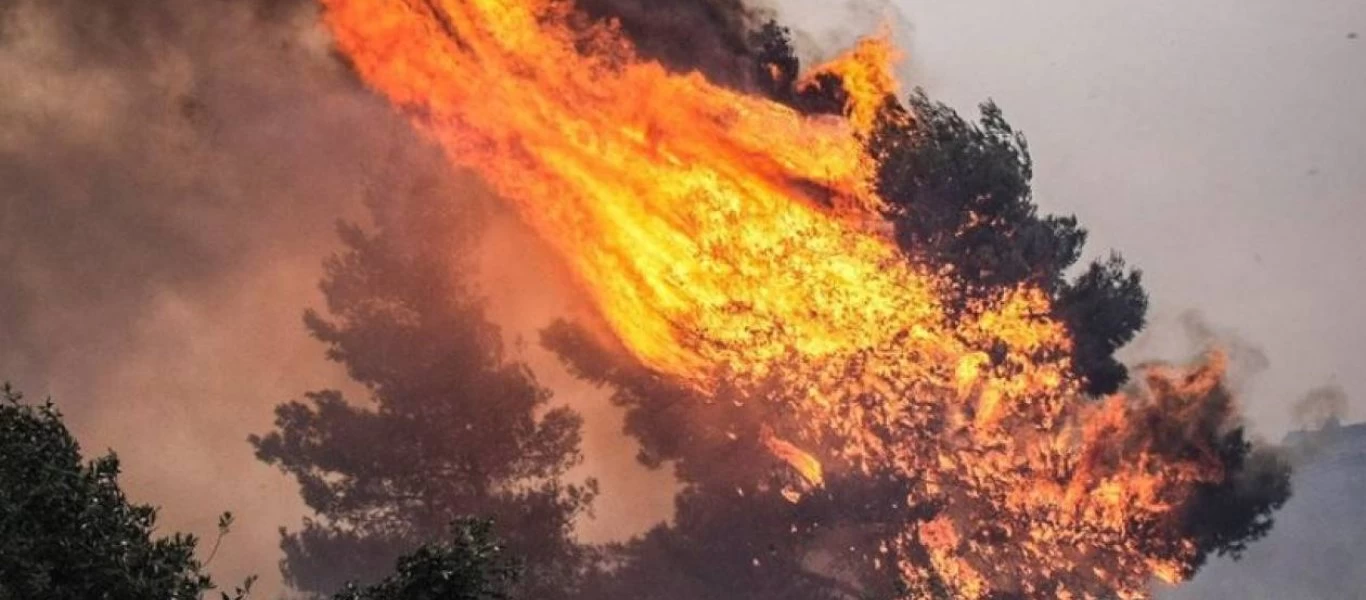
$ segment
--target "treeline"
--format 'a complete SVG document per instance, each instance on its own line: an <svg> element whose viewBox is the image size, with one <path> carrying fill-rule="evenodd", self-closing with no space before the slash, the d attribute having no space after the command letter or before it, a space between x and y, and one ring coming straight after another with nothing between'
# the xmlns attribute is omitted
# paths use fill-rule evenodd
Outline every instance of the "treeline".
<svg viewBox="0 0 1366 600"><path fill-rule="evenodd" d="M130 502L119 485L120 463L113 453L87 461L52 403L27 404L18 391L5 384L0 390L0 600L195 600L218 589L205 569L233 521L230 512L219 518L219 535L207 557L200 559L201 541L188 534L156 535L156 508ZM391 574L369 585L348 584L331 596L334 600L488 600L507 598L513 583L520 577L520 564L495 539L487 522L463 518L452 523L439 542L430 543L400 558ZM246 600L255 580L253 576L229 591L217 591L220 600Z"/></svg>

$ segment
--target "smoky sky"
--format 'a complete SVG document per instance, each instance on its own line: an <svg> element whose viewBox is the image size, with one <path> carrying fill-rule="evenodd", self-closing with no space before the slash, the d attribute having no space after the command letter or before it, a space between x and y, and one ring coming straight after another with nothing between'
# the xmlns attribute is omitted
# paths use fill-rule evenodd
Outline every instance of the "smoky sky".
<svg viewBox="0 0 1366 600"><path fill-rule="evenodd" d="M291 21L295 12L284 7L213 4L114 2L8 2L4 14L0 69L7 91L0 99L0 118L5 124L0 142L0 180L4 180L2 262L7 275L3 291L4 363L34 379L18 382L41 389L62 353L74 350L113 354L120 334L162 291L189 291L247 262L318 241L342 207L354 202L358 181L354 166L371 147L375 120L362 129L352 119L357 112L377 113L331 65L321 40L314 46ZM71 309L60 319L41 318L57 306Z"/></svg>
<svg viewBox="0 0 1366 600"><path fill-rule="evenodd" d="M297 523L302 507L291 483L254 460L244 437L269 428L271 407L310 389L345 384L299 324L303 308L317 304L321 259L332 249L337 218L364 219L362 204L417 178L453 176L433 148L415 136L385 103L365 92L332 53L311 5L301 2L258 2L8 0L0 4L0 291L0 378L12 380L33 399L51 395L90 455L116 449L123 460L126 486L135 500L163 506L161 531L187 530L208 536L219 511L234 510L238 523L211 567L225 583L259 572L266 595L276 586L277 527Z"/></svg>

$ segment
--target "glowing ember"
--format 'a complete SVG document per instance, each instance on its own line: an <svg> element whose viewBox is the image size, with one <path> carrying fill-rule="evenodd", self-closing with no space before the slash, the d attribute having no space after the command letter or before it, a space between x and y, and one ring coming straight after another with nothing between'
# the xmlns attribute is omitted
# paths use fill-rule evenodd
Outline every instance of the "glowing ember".
<svg viewBox="0 0 1366 600"><path fill-rule="evenodd" d="M1218 391L1221 360L1187 373L1150 372L1149 394L1087 404L1068 372L1069 339L1040 290L1012 288L958 316L944 309L946 282L861 226L880 204L868 185L873 168L858 135L870 130L881 102L896 88L886 61L893 53L886 39L874 39L819 72L838 75L850 91L849 119L807 118L781 105L713 85L700 76L678 76L639 58L610 24L592 23L566 3L548 0L327 0L329 27L360 73L442 144L455 164L477 170L556 249L623 345L644 365L706 391L722 378L736 388L765 389L763 399L784 403L793 424L761 441L814 485L833 472L893 471L917 483L907 506L933 500L945 508L932 521L908 525L890 544L926 549L928 562L898 565L913 590L936 579L959 599L1004 592L1034 597L1141 597L1151 577L1180 578L1188 573L1195 545L1178 534L1179 510L1198 484L1223 475L1213 453L1167 451L1153 436L1129 428L1142 419L1144 431L1221 426L1229 408Z"/></svg>

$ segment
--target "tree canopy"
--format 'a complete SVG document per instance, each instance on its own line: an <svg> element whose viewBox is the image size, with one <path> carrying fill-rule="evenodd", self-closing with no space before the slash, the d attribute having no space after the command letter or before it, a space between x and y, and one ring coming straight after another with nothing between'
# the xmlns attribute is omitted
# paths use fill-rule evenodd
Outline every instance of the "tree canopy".
<svg viewBox="0 0 1366 600"><path fill-rule="evenodd" d="M55 600L194 600L215 586L195 554L198 541L194 536L177 532L165 537L156 536L157 511L153 506L131 503L119 485L120 460L112 453L87 462L52 402L36 405L23 402L21 394L7 384L0 388L0 600L50 599ZM228 526L229 516L220 521L220 533ZM246 589L239 589L235 597L241 598Z"/></svg>
<svg viewBox="0 0 1366 600"><path fill-rule="evenodd" d="M400 554L436 539L451 520L470 515L496 519L504 529L509 547L528 562L527 594L548 599L570 592L582 551L572 541L573 520L589 506L597 484L563 482L566 471L580 462L580 417L565 407L550 407L551 393L537 382L526 366L505 357L499 329L486 319L482 301L467 278L477 210L456 210L431 190L424 201L394 200L374 209L378 227L372 234L350 224L340 227L345 250L328 261L322 289L327 302L327 316L309 311L306 326L369 396L363 403L350 400L340 390L317 391L277 408L275 431L250 438L261 460L277 466L300 482L305 503L316 513L299 530L284 534L282 567L289 583L303 590L327 593L349 580L376 581Z"/></svg>
<svg viewBox="0 0 1366 600"><path fill-rule="evenodd" d="M1006 122L1000 109L992 102L981 104L981 123L972 123L944 104L933 102L919 90L903 105L889 104L884 120L867 144L880 165L876 187L889 205L887 216L894 225L896 242L910 258L946 269L960 285L960 299L972 299L990 291L1029 283L1051 294L1055 313L1068 327L1074 339L1073 368L1093 395L1114 393L1127 379L1127 370L1113 355L1144 327L1148 298L1141 284L1141 271L1129 269L1118 252L1093 262L1071 280L1068 272L1082 256L1087 233L1073 216L1040 215L1031 193L1032 161L1025 138Z"/></svg>
<svg viewBox="0 0 1366 600"><path fill-rule="evenodd" d="M470 519L462 519L453 523L446 538L426 544L399 559L394 573L374 584L362 587L352 582L334 596L332 600L507 600L515 597L513 592L520 577L521 565L494 536L492 522Z"/></svg>

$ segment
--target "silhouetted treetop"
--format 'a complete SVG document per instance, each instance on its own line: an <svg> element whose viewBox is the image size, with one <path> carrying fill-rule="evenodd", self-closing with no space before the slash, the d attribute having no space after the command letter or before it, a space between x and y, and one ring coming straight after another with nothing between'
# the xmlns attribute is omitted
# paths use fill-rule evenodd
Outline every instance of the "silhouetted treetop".
<svg viewBox="0 0 1366 600"><path fill-rule="evenodd" d="M596 494L596 482L565 483L565 473L580 462L581 417L565 407L549 407L551 396L524 365L505 356L499 329L485 317L483 301L470 281L469 260L477 239L479 219L469 206L455 210L449 196L422 189L412 197L374 206L377 227L371 232L349 224L340 228L345 250L328 260L322 285L327 313L307 312L306 326L369 396L362 404L333 389L313 392L277 408L275 431L251 438L260 459L281 468L299 482L305 502L315 513L300 530L285 534L283 570L291 585L314 592L330 592L347 580L375 581L398 556L438 537L451 520L468 516L497 519L510 546L527 559L529 595L550 598L570 592L581 551L572 541L573 522ZM439 190L468 197L468 190Z"/></svg>
<svg viewBox="0 0 1366 600"><path fill-rule="evenodd" d="M463 518L451 525L449 533L440 540L428 543L398 559L396 571L375 584L363 587L353 583L333 596L333 600L507 600L518 597L514 593L522 570L521 565L494 536L491 522Z"/></svg>
<svg viewBox="0 0 1366 600"><path fill-rule="evenodd" d="M120 462L113 453L85 462L78 444L63 423L62 416L51 402L39 405L24 403L21 394L6 384L0 388L0 599L103 600L193 600L215 587L195 553L198 541L195 536L176 532L164 538L156 535L157 508L130 502L119 484ZM232 518L226 514L220 521L220 534L225 532ZM232 597L240 600L250 581Z"/></svg>

